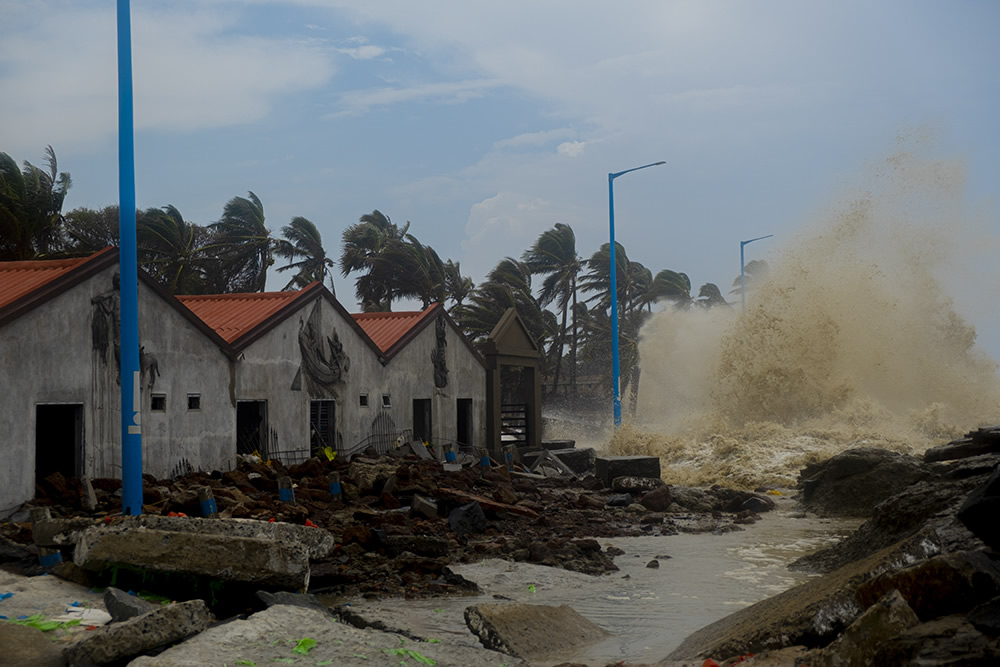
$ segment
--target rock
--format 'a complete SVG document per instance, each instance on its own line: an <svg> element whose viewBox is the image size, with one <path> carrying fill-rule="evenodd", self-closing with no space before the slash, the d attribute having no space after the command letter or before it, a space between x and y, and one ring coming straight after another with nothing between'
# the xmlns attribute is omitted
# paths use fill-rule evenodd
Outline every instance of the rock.
<svg viewBox="0 0 1000 667"><path fill-rule="evenodd" d="M460 535L480 533L486 528L486 518L484 513L478 502L472 502L467 504L457 507L450 512L449 517L449 526L451 531Z"/></svg>
<svg viewBox="0 0 1000 667"><path fill-rule="evenodd" d="M881 643L872 656L875 665L1000 665L1000 653L995 640L986 637L961 616L946 616L908 629L900 634Z"/></svg>
<svg viewBox="0 0 1000 667"><path fill-rule="evenodd" d="M568 652L607 636L605 631L580 615L568 605L552 606L511 603L507 604L482 604L469 607L464 612L466 624L485 647L534 662L543 661L546 657Z"/></svg>
<svg viewBox="0 0 1000 667"><path fill-rule="evenodd" d="M103 599L106 608L114 622L121 622L154 610L160 606L114 587L108 587L105 591Z"/></svg>
<svg viewBox="0 0 1000 667"><path fill-rule="evenodd" d="M659 560L653 559L647 563L646 568L654 569L658 569L660 566Z"/></svg>
<svg viewBox="0 0 1000 667"><path fill-rule="evenodd" d="M385 544L387 553L394 557L406 552L422 556L435 557L446 557L449 552L449 540L444 538L425 535L387 535Z"/></svg>
<svg viewBox="0 0 1000 667"><path fill-rule="evenodd" d="M971 457L989 453L1000 453L1000 427L987 427L968 433L965 438L953 441L944 445L930 448L924 453L924 462L934 462L952 460Z"/></svg>
<svg viewBox="0 0 1000 667"><path fill-rule="evenodd" d="M287 591L270 592L261 590L256 592L256 596L268 607L283 605L295 606L318 610L326 612L328 608L315 595L304 593L298 593Z"/></svg>
<svg viewBox="0 0 1000 667"><path fill-rule="evenodd" d="M642 506L651 511L656 512L662 512L667 510L670 506L672 502L671 490L669 486L662 486L645 494L639 501Z"/></svg>
<svg viewBox="0 0 1000 667"><path fill-rule="evenodd" d="M224 581L242 581L266 587L307 589L309 581L309 555L305 546L293 542L285 543L272 540L209 534L198 534L115 526L108 528L92 528L83 533L75 550L74 561L77 566L93 571L99 571L111 566L126 565L157 572L198 575Z"/></svg>
<svg viewBox="0 0 1000 667"><path fill-rule="evenodd" d="M994 550L1000 550L1000 528L997 524L996 517L1000 515L1000 468L997 468L984 484L972 491L959 510L958 515L959 520L965 525L980 539Z"/></svg>
<svg viewBox="0 0 1000 667"><path fill-rule="evenodd" d="M542 440L541 445L544 449L555 450L559 450L574 449L576 446L576 441L571 439L565 439L561 440Z"/></svg>
<svg viewBox="0 0 1000 667"><path fill-rule="evenodd" d="M620 493L634 493L638 495L648 492L665 485L662 479L646 477L620 477L612 479L611 490Z"/></svg>
<svg viewBox="0 0 1000 667"><path fill-rule="evenodd" d="M395 462L388 463L366 462L353 458L348 468L347 475L359 489L362 494L374 493L380 480L385 481L394 474L398 466Z"/></svg>
<svg viewBox="0 0 1000 667"><path fill-rule="evenodd" d="M83 638L66 649L64 654L70 663L99 665L117 662L153 649L182 640L206 629L213 618L203 600L193 600L160 607L145 614L120 623L113 623L86 634Z"/></svg>
<svg viewBox="0 0 1000 667"><path fill-rule="evenodd" d="M463 503L475 502L479 504L482 510L493 512L506 512L523 516L534 518L538 516L536 512L522 505L515 505L497 502L484 496L448 488L440 488L436 490L435 495L440 499Z"/></svg>
<svg viewBox="0 0 1000 667"><path fill-rule="evenodd" d="M610 487L614 479L618 477L636 477L661 478L659 457L645 456L604 456L595 458L595 474L603 483L605 487Z"/></svg>
<svg viewBox="0 0 1000 667"><path fill-rule="evenodd" d="M604 505L611 507L626 507L632 504L632 496L628 493L623 493L610 496Z"/></svg>
<svg viewBox="0 0 1000 667"><path fill-rule="evenodd" d="M806 466L800 473L799 480L803 490L802 502L808 509L827 516L858 517L870 516L875 505L899 493L909 486L928 477L929 473L920 460L914 457L872 447L863 447L846 451L822 462Z"/></svg>
<svg viewBox="0 0 1000 667"><path fill-rule="evenodd" d="M706 490L693 487L678 486L674 485L671 489L672 504L692 512L701 513L712 512L715 508L715 500Z"/></svg>
<svg viewBox="0 0 1000 667"><path fill-rule="evenodd" d="M976 629L990 637L995 637L1000 636L1000 597L996 597L975 607L968 614L967 619Z"/></svg>
<svg viewBox="0 0 1000 667"><path fill-rule="evenodd" d="M519 499L517 495L509 484L500 484L493 494L493 499L499 502L512 505L518 502Z"/></svg>
<svg viewBox="0 0 1000 667"><path fill-rule="evenodd" d="M774 509L774 502L769 499L756 496L751 496L741 503L741 510L748 510L755 513L761 513L770 511Z"/></svg>
<svg viewBox="0 0 1000 667"><path fill-rule="evenodd" d="M897 590L921 620L926 621L945 615L968 612L973 606L987 601L1000 594L1000 567L988 556L981 552L964 552L941 555L900 570L884 573L859 587L857 596L861 606L867 606L893 590Z"/></svg>
<svg viewBox="0 0 1000 667"><path fill-rule="evenodd" d="M796 663L816 667L838 667L845 665L860 667L888 664L874 659L875 651L887 640L895 637L904 631L919 624L919 619L903 598L898 591L891 591L871 607L845 630L843 634L824 648L806 653Z"/></svg>

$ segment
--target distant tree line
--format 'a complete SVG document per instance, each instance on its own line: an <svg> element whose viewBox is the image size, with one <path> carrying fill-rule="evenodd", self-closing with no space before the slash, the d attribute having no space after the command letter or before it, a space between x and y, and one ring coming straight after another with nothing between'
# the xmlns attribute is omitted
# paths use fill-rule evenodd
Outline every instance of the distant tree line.
<svg viewBox="0 0 1000 667"><path fill-rule="evenodd" d="M611 320L610 315L610 244L604 244L586 260L578 255L573 228L561 222L544 231L519 259L505 256L478 285L461 273L460 263L441 259L437 252L411 233L409 221L400 227L378 209L364 215L342 232L339 262L327 255L320 232L312 221L296 215L275 236L267 226L263 203L254 192L228 200L218 220L205 225L186 220L174 205L135 211L139 267L174 295L264 292L268 269L279 259L286 262L275 269L290 276L283 290L297 290L318 280L333 290L332 272L338 267L343 277L354 275L355 297L365 312L390 311L399 300L419 300L424 307L441 301L472 342L481 345L508 307L515 307L543 354L542 367L548 393L576 397L579 377L600 378L601 393L610 393ZM61 209L72 182L69 173L58 171L55 152L48 146L43 169L26 161L20 166L7 154L0 151L0 262L84 256L118 243L118 207ZM730 307L716 283L705 283L693 297L688 275L665 268L656 273L628 257L623 245L615 244L622 392L638 390L639 332L657 302L671 302L677 309ZM747 264L747 282L767 272L763 261ZM735 278L733 292L739 293L740 277Z"/></svg>

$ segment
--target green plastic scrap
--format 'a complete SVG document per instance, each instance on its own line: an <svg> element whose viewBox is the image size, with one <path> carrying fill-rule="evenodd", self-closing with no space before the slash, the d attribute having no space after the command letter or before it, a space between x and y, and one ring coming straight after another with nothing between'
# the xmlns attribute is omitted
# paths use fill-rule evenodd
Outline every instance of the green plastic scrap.
<svg viewBox="0 0 1000 667"><path fill-rule="evenodd" d="M532 584L528 586L528 591L531 593L535 593L536 591L536 587Z"/></svg>
<svg viewBox="0 0 1000 667"><path fill-rule="evenodd" d="M383 649L384 654L397 655L407 657L412 659L419 663L429 665L435 665L437 662L429 658L412 649L406 649L399 648L395 649Z"/></svg>
<svg viewBox="0 0 1000 667"><path fill-rule="evenodd" d="M317 644L316 640L309 638L304 638L299 640L293 649L293 653L304 655L307 655L311 649L315 647Z"/></svg>
<svg viewBox="0 0 1000 667"><path fill-rule="evenodd" d="M49 632L56 629L79 625L81 620L77 619L69 621L46 621L43 615L39 614L35 614L22 619L9 619L12 623L36 628L43 632Z"/></svg>
<svg viewBox="0 0 1000 667"><path fill-rule="evenodd" d="M234 663L237 666L256 667L256 663L250 660L240 660Z"/></svg>
<svg viewBox="0 0 1000 667"><path fill-rule="evenodd" d="M442 640L434 638L427 638L429 639L424 639L425 643L440 643L443 641Z"/></svg>
<svg viewBox="0 0 1000 667"><path fill-rule="evenodd" d="M294 663L295 661L294 659L290 658L272 658L273 663L274 662L289 663Z"/></svg>

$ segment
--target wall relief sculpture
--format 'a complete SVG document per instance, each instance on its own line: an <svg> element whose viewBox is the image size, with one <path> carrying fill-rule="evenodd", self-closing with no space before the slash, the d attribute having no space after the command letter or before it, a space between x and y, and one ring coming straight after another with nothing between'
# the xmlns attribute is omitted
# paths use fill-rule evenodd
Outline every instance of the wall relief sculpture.
<svg viewBox="0 0 1000 667"><path fill-rule="evenodd" d="M434 369L434 382L436 388L443 389L448 385L448 372L446 355L447 339L446 341L447 324L443 316L439 316L436 321L435 325L436 341L436 346L431 353L431 358Z"/></svg>
<svg viewBox="0 0 1000 667"><path fill-rule="evenodd" d="M113 358L116 365L116 369L120 375L121 346L120 335L120 274L115 272L112 279L112 289L93 297L91 301L93 306L91 328L92 326L92 349L97 352L103 364L108 364L109 347L113 347Z"/></svg>
<svg viewBox="0 0 1000 667"><path fill-rule="evenodd" d="M321 334L321 315L320 304L318 300L306 321L300 323L298 341L302 360L300 370L292 384L292 390L301 390L301 381L303 375L316 386L331 391L336 384L345 382L347 373L350 367L350 359L344 350L336 330L332 328L332 338Z"/></svg>

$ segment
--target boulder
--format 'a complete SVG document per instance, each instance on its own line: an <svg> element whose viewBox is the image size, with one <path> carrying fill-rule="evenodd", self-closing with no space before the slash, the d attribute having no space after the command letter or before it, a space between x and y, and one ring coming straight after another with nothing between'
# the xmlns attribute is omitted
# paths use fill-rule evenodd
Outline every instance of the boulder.
<svg viewBox="0 0 1000 667"><path fill-rule="evenodd" d="M927 478L930 474L921 461L914 457L872 447L863 447L846 451L822 462L808 465L800 472L799 485L802 490L801 500L807 509L828 516L853 517L868 517L876 505L917 482Z"/></svg>
<svg viewBox="0 0 1000 667"><path fill-rule="evenodd" d="M512 655L532 662L545 660L547 656L559 655L592 643L608 634L567 605L555 606L520 604L493 604L472 605L465 610L466 623L472 632L477 636L484 647Z"/></svg>
<svg viewBox="0 0 1000 667"><path fill-rule="evenodd" d="M113 623L88 633L80 640L66 649L64 653L69 664L85 664L100 665L118 662L156 648L181 641L206 629L213 619L203 600L193 600L160 607L145 614L120 623Z"/></svg>
<svg viewBox="0 0 1000 667"><path fill-rule="evenodd" d="M622 493L609 496L605 504L609 507L626 507L632 504L632 496L628 493Z"/></svg>
<svg viewBox="0 0 1000 667"><path fill-rule="evenodd" d="M486 528L486 518L481 507L478 502L472 502L457 507L450 512L449 517L449 526L451 531L460 535L480 533Z"/></svg>
<svg viewBox="0 0 1000 667"><path fill-rule="evenodd" d="M993 637L1000 636L1000 597L996 597L975 607L968 614L967 619L976 629L988 636Z"/></svg>
<svg viewBox="0 0 1000 667"><path fill-rule="evenodd" d="M994 550L1000 550L1000 527L997 523L997 516L1000 516L1000 468L997 468L983 485L972 491L959 510L958 515L959 520L975 535Z"/></svg>
<svg viewBox="0 0 1000 667"><path fill-rule="evenodd" d="M969 433L962 439L956 440L940 446L929 448L924 455L924 462L933 462L953 460L971 457L989 453L1000 453L1000 427L987 427Z"/></svg>
<svg viewBox="0 0 1000 667"><path fill-rule="evenodd" d="M888 664L874 659L875 651L887 640L895 637L904 631L919 624L919 619L903 598L898 591L891 591L864 613L845 630L843 634L824 648L806 653L796 663L816 667L839 667L847 665L854 667Z"/></svg>
<svg viewBox="0 0 1000 667"><path fill-rule="evenodd" d="M595 458L595 474L603 483L606 487L610 487L614 479L618 477L643 477L660 479L661 475L659 458L651 456L604 456Z"/></svg>
<svg viewBox="0 0 1000 667"><path fill-rule="evenodd" d="M1000 568L986 553L970 551L937 556L904 569L883 573L858 588L858 601L866 607L892 590L898 591L923 622L945 615L969 612L975 605L986 602L1000 594Z"/></svg>
<svg viewBox="0 0 1000 667"><path fill-rule="evenodd" d="M996 645L996 640L985 636L962 616L947 616L916 626L882 642L872 656L875 665L1000 665L1000 649Z"/></svg>
<svg viewBox="0 0 1000 667"><path fill-rule="evenodd" d="M645 494L639 501L642 506L651 511L656 512L662 512L667 510L670 506L672 502L671 490L669 486L662 486Z"/></svg>

